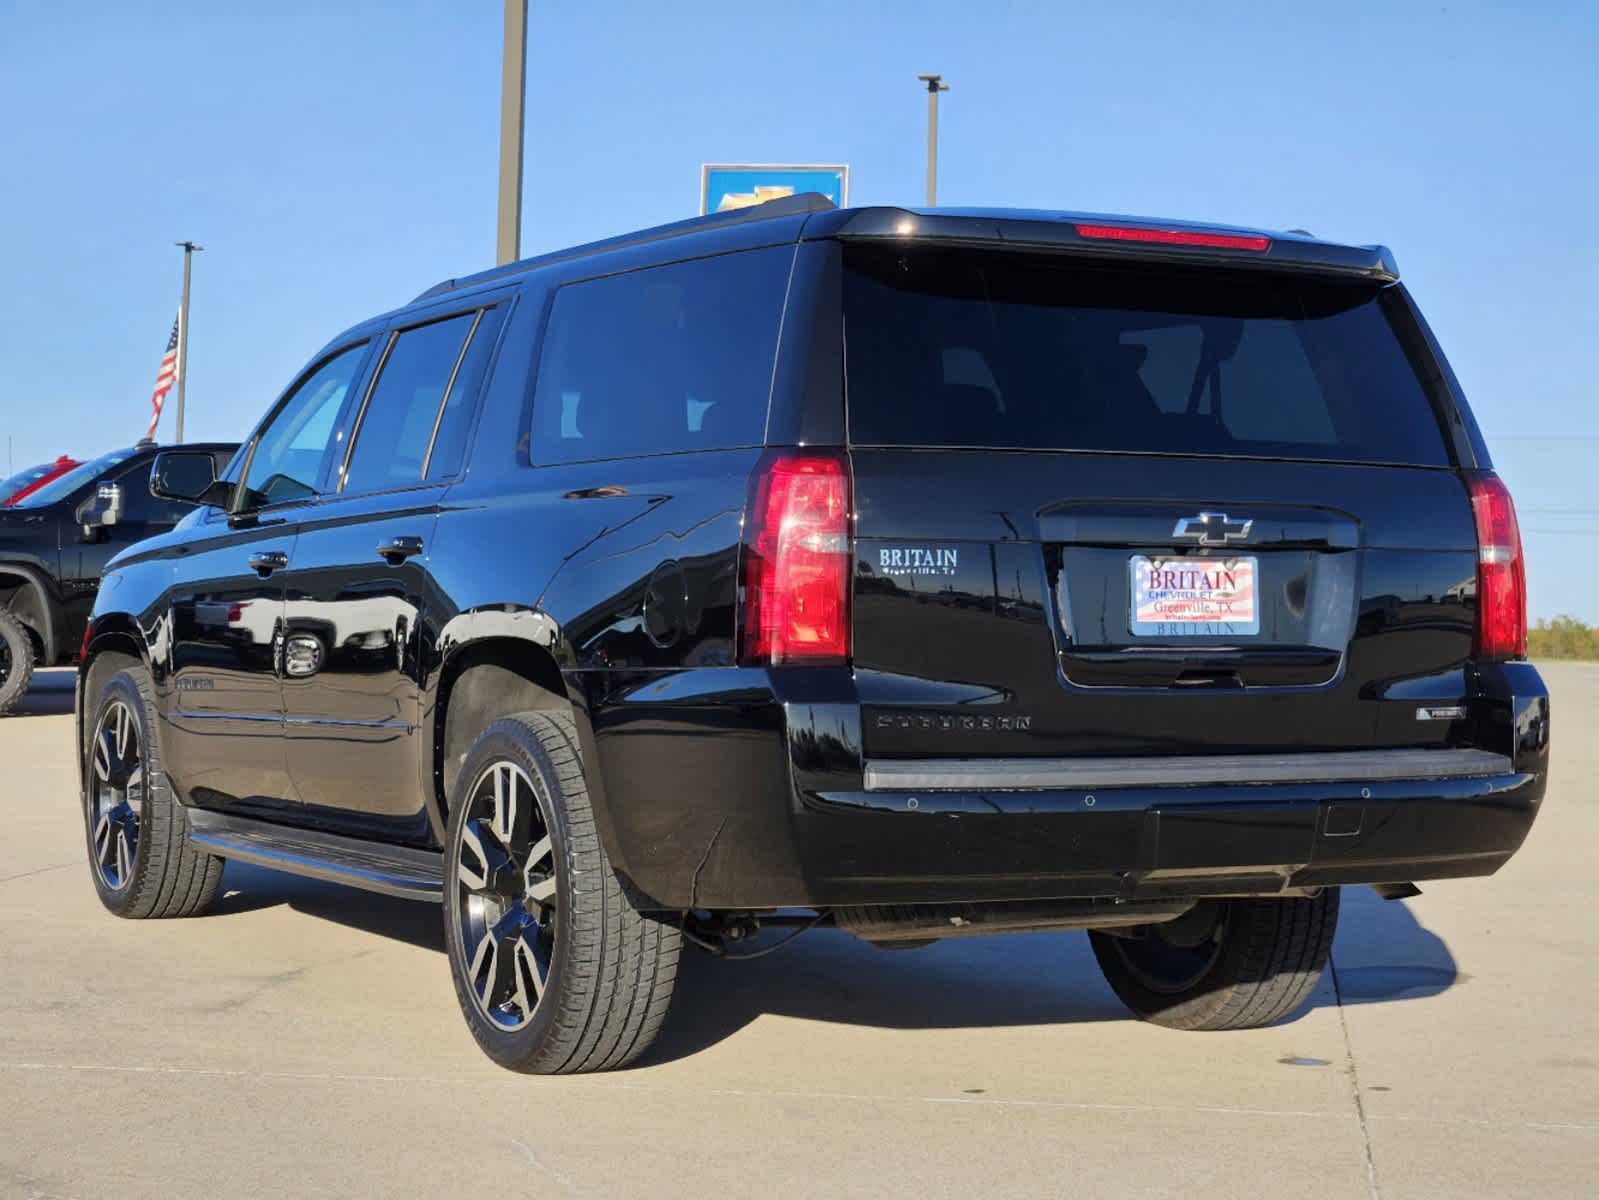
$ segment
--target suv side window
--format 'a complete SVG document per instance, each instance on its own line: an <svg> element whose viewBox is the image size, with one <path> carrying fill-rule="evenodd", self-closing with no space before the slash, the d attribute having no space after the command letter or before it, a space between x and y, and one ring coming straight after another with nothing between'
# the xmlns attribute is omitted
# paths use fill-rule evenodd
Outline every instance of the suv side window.
<svg viewBox="0 0 1599 1200"><path fill-rule="evenodd" d="M246 466L238 509L246 511L268 505L314 495L324 456L333 434L336 420L351 385L364 359L365 341L337 351L302 380L257 437Z"/></svg>
<svg viewBox="0 0 1599 1200"><path fill-rule="evenodd" d="M122 489L122 520L132 523L175 522L185 516L192 506L152 496L148 487L154 459L148 459L113 481Z"/></svg>
<svg viewBox="0 0 1599 1200"><path fill-rule="evenodd" d="M452 477L460 471L476 403L506 310L504 304L483 312L475 330L471 333L453 384L438 418L437 431L425 465L425 476L429 481Z"/></svg>
<svg viewBox="0 0 1599 1200"><path fill-rule="evenodd" d="M567 284L557 291L544 336L533 405L530 453L535 464L555 464L666 453L759 446L764 440L774 360L793 255L792 247L776 247L711 257Z"/></svg>
<svg viewBox="0 0 1599 1200"><path fill-rule="evenodd" d="M406 329L393 335L356 424L341 490L347 493L383 490L450 476L458 468L466 429L494 331L490 312L477 310Z"/></svg>

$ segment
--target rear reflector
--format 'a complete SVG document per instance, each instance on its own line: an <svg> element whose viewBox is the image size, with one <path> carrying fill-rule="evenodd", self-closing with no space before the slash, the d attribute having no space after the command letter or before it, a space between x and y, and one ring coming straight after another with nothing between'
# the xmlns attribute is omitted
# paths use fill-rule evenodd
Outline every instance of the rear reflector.
<svg viewBox="0 0 1599 1200"><path fill-rule="evenodd" d="M1496 660L1526 657L1527 647L1527 613L1524 562L1517 518L1511 496L1502 481L1491 471L1472 472L1467 479L1475 522L1478 546L1476 627L1474 654L1478 659Z"/></svg>
<svg viewBox="0 0 1599 1200"><path fill-rule="evenodd" d="M1078 224L1074 227L1081 238L1103 240L1263 252L1270 248L1270 239L1264 236L1223 234L1198 231L1089 224Z"/></svg>
<svg viewBox="0 0 1599 1200"><path fill-rule="evenodd" d="M850 656L850 481L843 453L780 450L763 458L753 477L743 553L742 660L753 665L845 663Z"/></svg>

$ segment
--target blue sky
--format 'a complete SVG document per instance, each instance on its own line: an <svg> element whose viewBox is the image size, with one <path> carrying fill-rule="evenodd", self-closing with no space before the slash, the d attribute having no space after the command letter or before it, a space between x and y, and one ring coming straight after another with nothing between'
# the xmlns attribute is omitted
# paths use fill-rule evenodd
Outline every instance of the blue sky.
<svg viewBox="0 0 1599 1200"><path fill-rule="evenodd" d="M1589 482L1599 445L1592 390L1599 267L1599 13L1586 4L1147 4L809 2L801 6L531 3L524 253L531 253L694 213L702 161L850 162L853 203L920 203L925 107L917 72L940 70L952 86L941 113L941 202L1088 209L1309 229L1333 239L1387 242L1450 354L1523 514L1534 616L1570 611L1599 624L1599 500ZM187 426L190 438L239 438L308 355L333 333L442 279L493 263L500 3L46 4L0 0L0 213L7 284L0 302L0 417L17 467L68 450L82 457L138 437L177 296L180 237L197 239Z"/></svg>

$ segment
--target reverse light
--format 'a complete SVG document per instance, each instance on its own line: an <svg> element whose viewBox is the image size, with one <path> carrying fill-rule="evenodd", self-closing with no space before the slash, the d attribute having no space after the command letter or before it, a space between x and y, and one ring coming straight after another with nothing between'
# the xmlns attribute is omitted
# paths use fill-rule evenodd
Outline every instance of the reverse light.
<svg viewBox="0 0 1599 1200"><path fill-rule="evenodd" d="M754 665L817 664L843 664L850 656L851 492L847 464L842 454L807 451L779 451L765 456L753 475L743 555L742 660Z"/></svg>
<svg viewBox="0 0 1599 1200"><path fill-rule="evenodd" d="M1213 233L1200 231L1079 223L1074 226L1079 236L1088 239L1130 242L1263 252L1270 248L1270 239L1264 236Z"/></svg>
<svg viewBox="0 0 1599 1200"><path fill-rule="evenodd" d="M1478 549L1477 574L1477 603L1474 656L1480 659L1497 660L1526 657L1527 647L1527 612L1524 561L1518 523L1511 495L1501 480L1491 471L1471 472L1467 481L1474 516Z"/></svg>

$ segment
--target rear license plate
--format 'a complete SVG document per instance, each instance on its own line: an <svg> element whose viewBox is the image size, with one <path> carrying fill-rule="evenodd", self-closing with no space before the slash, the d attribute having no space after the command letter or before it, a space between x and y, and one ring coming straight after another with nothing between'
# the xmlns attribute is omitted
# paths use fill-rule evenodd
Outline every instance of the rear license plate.
<svg viewBox="0 0 1599 1200"><path fill-rule="evenodd" d="M1132 598L1130 620L1131 631L1135 636L1176 637L1255 635L1260 631L1256 581L1257 561L1254 557L1222 558L1156 558L1135 555L1130 559Z"/></svg>

